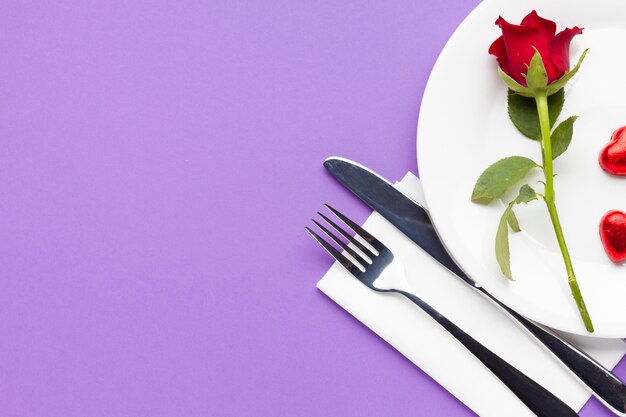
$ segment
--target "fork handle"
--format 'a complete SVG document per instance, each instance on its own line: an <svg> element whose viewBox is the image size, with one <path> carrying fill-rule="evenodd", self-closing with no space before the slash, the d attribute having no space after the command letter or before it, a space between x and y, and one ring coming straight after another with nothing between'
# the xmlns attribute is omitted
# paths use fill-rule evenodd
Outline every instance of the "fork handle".
<svg viewBox="0 0 626 417"><path fill-rule="evenodd" d="M557 417L576 416L579 415L560 399L533 380L524 374L477 341L424 301L413 294L400 290L396 290L418 306L442 326L469 350L473 354L521 400L537 417Z"/></svg>

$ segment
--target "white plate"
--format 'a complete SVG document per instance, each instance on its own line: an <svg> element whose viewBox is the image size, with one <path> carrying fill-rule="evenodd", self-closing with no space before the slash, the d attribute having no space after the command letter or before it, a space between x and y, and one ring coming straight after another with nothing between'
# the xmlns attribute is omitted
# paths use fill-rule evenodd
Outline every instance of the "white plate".
<svg viewBox="0 0 626 417"><path fill-rule="evenodd" d="M541 162L539 144L522 136L513 126L506 112L506 88L498 77L496 59L487 53L488 47L501 33L494 23L499 14L512 23L517 23L534 8L542 16L557 22L557 31L577 25L585 28L584 33L573 39L570 58L575 62L584 48L591 48L581 69L566 89L566 102L559 121L572 115L580 116L575 125L572 143L568 151L555 161L555 188L558 207L577 277L596 330L593 337L626 337L626 266L612 264L604 253L598 232L599 218L610 209L626 210L626 178L610 177L598 166L598 154L615 129L626 124L626 50L626 1L524 1L485 0L471 13L452 36L437 61L424 94L418 125L418 165L427 201L438 232L457 261L469 274L500 300L527 317L557 329L588 336L570 293L562 260L545 206L542 202L535 202L515 209L524 232L510 235L512 271L516 281L510 283L501 274L494 255L494 236L504 205L499 201L486 206L471 203L470 198L475 181L488 165L506 156L522 155ZM528 182L538 190L543 190L538 171Z"/></svg>

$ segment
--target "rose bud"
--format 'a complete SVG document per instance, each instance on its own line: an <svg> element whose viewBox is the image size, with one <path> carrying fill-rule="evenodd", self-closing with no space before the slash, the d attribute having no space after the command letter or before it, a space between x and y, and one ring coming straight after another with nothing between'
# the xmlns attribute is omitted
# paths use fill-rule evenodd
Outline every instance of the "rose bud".
<svg viewBox="0 0 626 417"><path fill-rule="evenodd" d="M570 70L570 59L569 54L570 42L574 36L582 33L583 29L576 26L572 28L567 28L556 34L556 22L540 17L534 10L522 20L520 25L512 24L499 17L495 23L502 29L502 35L493 42L488 52L496 57L501 70L522 86L528 86L526 76L533 56L538 52L541 56L547 77L547 85L559 79Z"/></svg>

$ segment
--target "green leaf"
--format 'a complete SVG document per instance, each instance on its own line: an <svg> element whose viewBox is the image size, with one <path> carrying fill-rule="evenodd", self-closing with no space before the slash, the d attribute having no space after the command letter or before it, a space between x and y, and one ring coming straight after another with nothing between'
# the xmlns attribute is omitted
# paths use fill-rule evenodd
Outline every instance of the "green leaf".
<svg viewBox="0 0 626 417"><path fill-rule="evenodd" d="M513 210L511 209L508 216L507 221L510 228L515 232L520 232L521 230L519 223L515 214Z"/></svg>
<svg viewBox="0 0 626 417"><path fill-rule="evenodd" d="M502 272L508 279L513 280L510 264L510 254L507 223L511 213L514 202L511 202L507 207L500 220L496 235L495 246L495 251L496 259L500 267Z"/></svg>
<svg viewBox="0 0 626 417"><path fill-rule="evenodd" d="M523 96L528 97L533 97L532 92L526 87L520 84L515 80L507 74L498 66L498 73L503 82L506 84L509 89Z"/></svg>
<svg viewBox="0 0 626 417"><path fill-rule="evenodd" d="M551 135L552 154L552 158L555 159L562 154L567 150L571 142L573 134L573 125L576 120L579 116L572 116L559 124L554 130Z"/></svg>
<svg viewBox="0 0 626 417"><path fill-rule="evenodd" d="M504 212L500 220L496 234L495 249L496 259L500 267L502 272L508 279L513 280L510 265L510 254L508 232L508 226L515 232L521 232L518 220L513 211L513 206L516 204L527 203L537 199L537 195L533 188L525 183L520 189L517 198L510 202Z"/></svg>
<svg viewBox="0 0 626 417"><path fill-rule="evenodd" d="M524 184L520 189L517 198L515 199L515 203L518 204L525 203L529 203L530 201L537 200L537 195L534 189L527 184Z"/></svg>
<svg viewBox="0 0 626 417"><path fill-rule="evenodd" d="M532 90L543 90L547 86L548 78L546 70L541 56L539 52L535 48L535 53L529 65L527 73L525 77L527 84L528 88Z"/></svg>
<svg viewBox="0 0 626 417"><path fill-rule="evenodd" d="M531 169L540 166L528 158L519 156L512 156L500 160L488 167L481 175L476 183L472 193L472 201L477 203L486 204L501 196L506 192L508 188L524 178Z"/></svg>
<svg viewBox="0 0 626 417"><path fill-rule="evenodd" d="M579 59L576 65L573 69L566 73L559 79L554 81L548 86L547 90L547 94L550 95L555 93L559 90L563 88L568 81L576 74L580 67L589 49L586 49L582 54Z"/></svg>
<svg viewBox="0 0 626 417"><path fill-rule="evenodd" d="M534 140L538 140L540 136L540 127L536 103L534 98L524 97L509 89L508 100L508 113L513 123L520 132L525 136ZM562 89L556 93L548 97L548 104L550 121L550 125L553 126L561 112L564 102L564 90Z"/></svg>

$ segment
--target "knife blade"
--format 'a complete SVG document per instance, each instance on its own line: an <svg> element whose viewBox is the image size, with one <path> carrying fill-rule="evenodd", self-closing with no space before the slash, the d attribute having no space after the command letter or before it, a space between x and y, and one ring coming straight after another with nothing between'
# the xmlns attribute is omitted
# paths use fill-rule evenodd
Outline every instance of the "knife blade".
<svg viewBox="0 0 626 417"><path fill-rule="evenodd" d="M370 207L381 215L442 265L471 287L478 291L498 306L514 321L521 326L569 369L574 376L591 389L595 396L614 413L621 416L626 416L626 385L608 370L586 354L557 335L527 319L505 305L483 288L460 268L449 254L437 233L427 210L375 172L351 160L332 156L324 161L324 165L331 175Z"/></svg>
<svg viewBox="0 0 626 417"><path fill-rule="evenodd" d="M438 236L428 213L424 208L404 193L396 188L388 181L379 175L365 167L347 159L336 157L326 159L324 163L325 168L341 183L374 210L379 213L430 255L445 267L453 272L470 285L474 286L478 284L463 272L451 257Z"/></svg>

